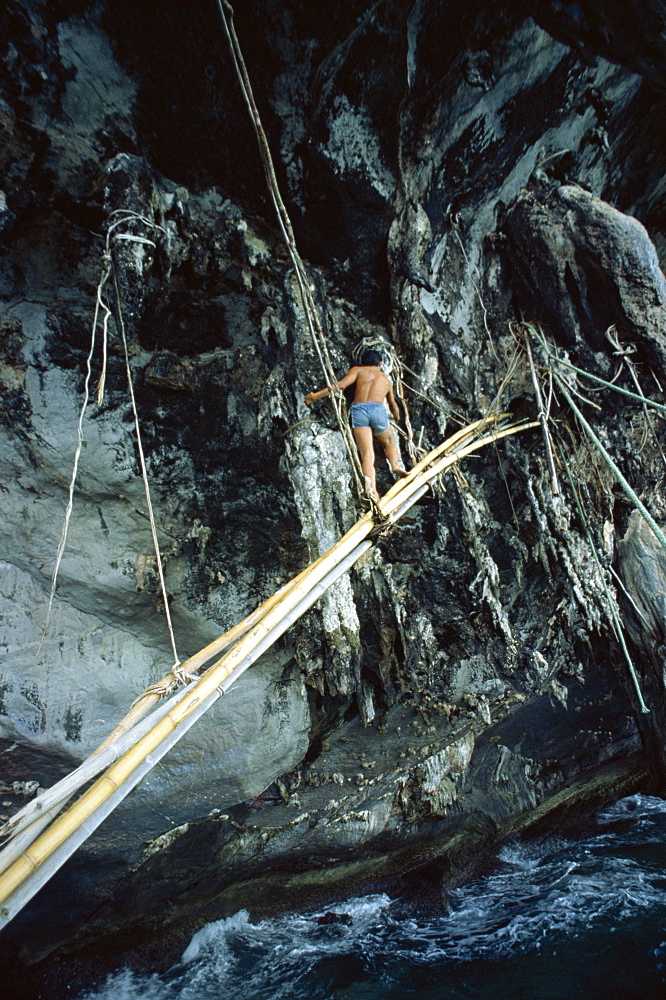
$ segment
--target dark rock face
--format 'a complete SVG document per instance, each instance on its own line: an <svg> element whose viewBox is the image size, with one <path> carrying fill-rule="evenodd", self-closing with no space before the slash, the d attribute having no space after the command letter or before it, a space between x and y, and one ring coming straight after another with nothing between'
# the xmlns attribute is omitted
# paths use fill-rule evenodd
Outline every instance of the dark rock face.
<svg viewBox="0 0 666 1000"><path fill-rule="evenodd" d="M544 324L559 342L578 351L605 352L607 348L606 331L614 325L620 343L628 338L638 350L635 360L649 362L658 378L664 378L665 366L663 331L666 323L666 283L655 251L640 223L577 187L563 185L553 190L527 193L513 205L504 227L509 243L509 253L516 272L516 298L524 314Z"/></svg>
<svg viewBox="0 0 666 1000"><path fill-rule="evenodd" d="M662 0L643 0L623 7L610 0L595 2L589 0L565 5L557 0L531 0L524 5L530 15L547 30L577 49L581 55L592 61L598 54L642 74L656 87L663 89L666 81L666 44L663 33L664 22L666 15Z"/></svg>
<svg viewBox="0 0 666 1000"><path fill-rule="evenodd" d="M0 267L0 502L2 510L0 717L16 780L47 780L94 749L138 694L173 663L139 473L120 333L125 330L179 656L188 655L234 624L336 541L358 516L341 436L326 402L309 411L301 400L323 382L214 5L177 5L138 3L12 0L0 11L0 234L6 249ZM534 342L535 369L550 407L555 469L534 429L466 463L334 587L172 752L49 887L4 932L3 960L20 946L19 977L47 983L50 953L65 980L101 939L109 962L132 941L132 962L158 965L196 926L245 906L255 913L345 892L350 885L404 887L403 877L427 866L443 887L503 838L537 823L562 822L632 789L663 787L664 554L580 428ZM612 4L344 2L323 18L319 5L294 0L239 4L236 25L336 370L344 374L359 340L383 335L404 362L411 423L424 450L496 406L533 417L538 407L520 319L534 323L571 364L664 403L666 290L658 264L666 233L663 203L663 4L636 3L630 33ZM661 414L558 368L609 454L659 523L666 522ZM104 292L111 305L105 399L85 414L79 478L53 613L38 655L76 441L93 317L107 239L116 273ZM650 714L641 716L608 602L619 611ZM93 397L102 366L98 330L90 386ZM165 900L178 896L171 923L164 929ZM391 483L379 462L380 491Z"/></svg>

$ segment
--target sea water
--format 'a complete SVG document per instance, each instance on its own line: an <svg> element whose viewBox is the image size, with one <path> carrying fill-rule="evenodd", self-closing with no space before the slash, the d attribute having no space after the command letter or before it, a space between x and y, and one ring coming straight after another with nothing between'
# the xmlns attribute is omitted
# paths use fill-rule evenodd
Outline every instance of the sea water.
<svg viewBox="0 0 666 1000"><path fill-rule="evenodd" d="M356 897L318 911L252 922L244 911L208 925L195 934L178 963L165 975L140 975L124 968L109 976L104 986L81 995L86 1000L390 1000L417 995L424 1000L631 1000L666 1000L666 803L653 797L633 796L600 813L581 838L508 843L500 852L492 874L449 892L447 911L434 914L379 894Z"/></svg>

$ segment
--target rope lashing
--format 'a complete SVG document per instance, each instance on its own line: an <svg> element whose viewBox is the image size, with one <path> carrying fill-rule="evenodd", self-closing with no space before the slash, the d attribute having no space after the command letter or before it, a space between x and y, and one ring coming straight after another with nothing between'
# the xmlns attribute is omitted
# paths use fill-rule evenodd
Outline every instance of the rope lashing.
<svg viewBox="0 0 666 1000"><path fill-rule="evenodd" d="M560 491L555 466L551 439L548 424L548 414L544 406L540 386L535 367L531 349L528 337L525 335L525 345L527 353L535 395L538 408L547 459L551 475L551 490L554 496L558 496Z"/></svg>
<svg viewBox="0 0 666 1000"><path fill-rule="evenodd" d="M609 326L605 333L607 339L614 349L614 354L620 358L620 363L616 376L618 377L623 367L627 369L639 395L643 400L643 410L646 422L646 428L640 451L643 447L647 439L648 427L651 431L658 449L665 464L666 464L666 456L663 449L647 405L647 401L640 384L636 370L636 366L632 361L630 356L636 352L636 346L630 343L625 347L620 342L617 328L614 324Z"/></svg>
<svg viewBox="0 0 666 1000"><path fill-rule="evenodd" d="M551 351L543 335L531 323L521 322L521 326L528 330L538 342L549 359L587 378L596 383L612 390L626 397L658 410L666 417L666 406L648 397L632 392L576 366Z"/></svg>
<svg viewBox="0 0 666 1000"><path fill-rule="evenodd" d="M571 388L557 372L553 370L552 374L555 381L567 402L579 421L584 431L605 463L612 472L628 498L641 514L653 531L661 545L666 551L666 536L628 482L573 399ZM544 339L531 324L521 324L531 331L543 347L548 356L561 361L549 351ZM646 398L624 391L624 395L630 395L642 402L649 402ZM619 389L615 386L606 383L610 388ZM658 404L653 404L662 409L666 409ZM566 367L575 368L571 364Z"/></svg>
<svg viewBox="0 0 666 1000"><path fill-rule="evenodd" d="M344 412L344 395L338 387L326 340L313 297L307 272L297 248L292 224L280 193L271 153L256 103L234 24L234 11L228 0L217 0L219 10L240 86L258 142L260 156L269 192L292 264L298 285L304 315L332 402L336 418L352 468L355 485L360 499L370 502L374 515L381 521L381 509L367 487L353 436Z"/></svg>

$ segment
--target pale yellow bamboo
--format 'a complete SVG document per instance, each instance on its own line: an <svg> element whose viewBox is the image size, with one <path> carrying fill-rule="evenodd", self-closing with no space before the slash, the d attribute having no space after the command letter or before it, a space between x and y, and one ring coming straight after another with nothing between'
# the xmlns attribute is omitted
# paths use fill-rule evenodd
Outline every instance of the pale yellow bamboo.
<svg viewBox="0 0 666 1000"><path fill-rule="evenodd" d="M311 564L242 621L178 666L181 671L192 673L216 654L227 648L241 636L282 598L287 591L292 589L316 564ZM152 688L166 686L173 675L172 670L166 676L144 691L135 701L130 711L93 753L99 753L119 737L130 730L141 717L161 699L162 695L153 692ZM384 499L395 496L424 468L440 454L450 449L465 437L469 436L480 428L509 415L501 414L495 417L485 417L458 431L435 449L410 470L407 477L403 477L393 485L385 495Z"/></svg>
<svg viewBox="0 0 666 1000"><path fill-rule="evenodd" d="M193 673L215 655L227 649L281 599L285 592L293 587L311 567L306 568L242 621L214 640L207 646L179 665L179 669L185 673ZM167 675L144 691L135 701L127 714L92 754L98 754L111 744L120 736L126 734L155 705L160 701L163 695L153 690L154 688L167 687L174 675L172 670ZM470 435L483 426L507 416L502 414L496 417L485 417L458 431L430 453L410 471L407 477L397 483L387 492L386 496L395 495L409 481L439 454L448 450L465 437Z"/></svg>
<svg viewBox="0 0 666 1000"><path fill-rule="evenodd" d="M218 688L242 660L326 573L340 562L373 528L373 518L367 513L341 540L315 562L296 585L289 588L275 605L238 643L207 671L187 695L143 737L124 754L63 814L0 876L0 904L66 840L132 773L141 762L203 701ZM507 428L473 441L454 454L444 456L400 491L402 496L386 497L379 503L385 516L390 516L406 499L404 493L414 493L421 485L485 444L539 424L533 422Z"/></svg>
<svg viewBox="0 0 666 1000"><path fill-rule="evenodd" d="M419 484L426 482L445 471L462 458L467 456L485 445L528 429L539 426L539 422L532 421L524 423L515 424L479 438L464 446L454 453L445 455L427 469L422 471L418 478ZM404 500L403 496L397 495L397 503L396 496L390 497L390 502L384 512L389 513L398 507ZM382 502L387 499L392 491L391 490L382 498ZM394 486L401 486L397 482ZM442 450L440 445L438 452ZM403 478L400 482L406 482Z"/></svg>
<svg viewBox="0 0 666 1000"><path fill-rule="evenodd" d="M316 562L302 571L242 621L209 644L180 665L183 671L193 672L218 653L222 652L244 634L274 606L314 568ZM163 697L153 689L166 686L174 674L171 670L162 680L151 686L136 699L129 712L90 756L94 757L132 729ZM463 440L489 424L509 415L501 414L495 417L485 417L457 431L431 452L420 462L385 495L385 499L398 494L414 479L417 474L443 452L449 451ZM23 814L33 811L39 800L37 800L27 805L6 824L7 832L17 825ZM76 788L63 797L60 808L64 807Z"/></svg>
<svg viewBox="0 0 666 1000"><path fill-rule="evenodd" d="M307 567L242 621L181 664L181 669L192 673L215 655L227 648L242 635L278 602L311 571L316 563ZM136 699L129 712L104 741L90 756L96 756L136 725L144 715L161 700L162 694L154 692L153 688L167 685L174 674L171 670L161 681L149 688ZM385 499L398 493L413 480L416 474L443 451L449 451L463 439L488 424L506 415L502 414L496 417L483 418L465 428L460 429L430 453L410 471L409 475L396 483L386 495ZM23 814L34 810L35 802L29 804L14 817L7 826L8 830L17 825ZM76 789L72 789L67 796L63 796L62 809Z"/></svg>
<svg viewBox="0 0 666 1000"><path fill-rule="evenodd" d="M267 612L312 569L312 564L302 571L242 621L219 637L180 665L180 671L193 672L215 655L227 648L241 636ZM497 416L485 417L464 428L460 429L423 459L388 491L384 498L394 496L424 468L440 454L449 450L465 437L469 436L482 427L508 416L508 414L501 414ZM170 671L163 679L150 687L136 700L130 711L94 753L98 753L121 735L128 731L155 704L160 700L161 695L152 693L151 688L168 684L174 672Z"/></svg>
<svg viewBox="0 0 666 1000"><path fill-rule="evenodd" d="M486 416L465 427L460 429L429 453L412 468L406 477L401 477L387 492L382 499L385 500L398 494L407 485L412 481L440 455L448 452L466 438L480 432L487 426L509 416L509 414L499 414L495 416Z"/></svg>

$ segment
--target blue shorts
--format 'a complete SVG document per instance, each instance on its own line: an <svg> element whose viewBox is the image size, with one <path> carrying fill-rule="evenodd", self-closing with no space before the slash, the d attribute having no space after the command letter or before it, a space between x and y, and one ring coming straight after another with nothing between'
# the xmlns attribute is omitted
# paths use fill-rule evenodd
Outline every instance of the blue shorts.
<svg viewBox="0 0 666 1000"><path fill-rule="evenodd" d="M375 402L368 402L366 403L356 403L351 406L351 420L353 428L361 427L370 427L375 435L379 435L388 429L389 425L388 414L384 404Z"/></svg>

